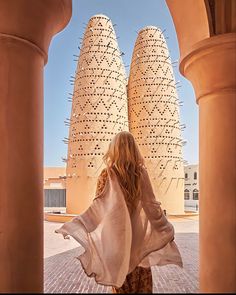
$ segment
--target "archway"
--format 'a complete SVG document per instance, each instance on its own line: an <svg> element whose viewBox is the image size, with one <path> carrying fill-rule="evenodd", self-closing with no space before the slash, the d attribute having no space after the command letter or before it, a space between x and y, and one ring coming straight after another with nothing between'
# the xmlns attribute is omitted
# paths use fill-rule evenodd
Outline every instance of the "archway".
<svg viewBox="0 0 236 295"><path fill-rule="evenodd" d="M1 24L0 31L2 59L0 85L2 92L2 111L0 125L1 135L9 141L1 146L2 163L0 177L3 181L0 187L3 204L0 208L8 208L0 213L2 226L4 220L9 220L8 227L1 230L1 258L0 271L2 291L8 292L21 291L42 292L43 287L42 280L42 168L42 80L43 66L47 59L47 51L52 36L65 27L71 17L71 0L54 2L18 0L18 1L0 1ZM235 91L236 87L235 64L235 7L233 0L182 0L181 4L176 0L166 0L174 20L179 41L181 56L180 70L193 84L200 110L200 284L202 292L232 292L236 290L235 283L236 268L232 263L235 259L235 170L232 172L232 164L236 161L235 156L236 144L234 132L236 123ZM8 83L12 68L11 85L13 91L9 94ZM13 239L11 251L9 251L7 241ZM28 150L34 149L33 157L28 158ZM20 90L22 86L27 86L29 93ZM8 121L6 115L7 110L12 115ZM15 132L15 126L26 127ZM20 206L26 200L30 202L24 207ZM224 199L224 211L222 211L222 195ZM22 165L27 173L22 174ZM22 273L22 262L26 268ZM28 35L29 26L33 33ZM6 17L11 10L11 18ZM25 150L25 140L29 144ZM25 251L30 243L30 251ZM36 195L35 199L30 198L32 194ZM14 283L11 279L14 270ZM19 23L19 14L23 21ZM25 183L29 186L25 192ZM16 234L15 228L21 228ZM34 223L28 224L30 218ZM30 185L27 179L32 179ZM5 75L7 68L9 75ZM31 99L24 100L25 96ZM14 199L10 198L14 194ZM210 205L214 202L214 207Z"/></svg>

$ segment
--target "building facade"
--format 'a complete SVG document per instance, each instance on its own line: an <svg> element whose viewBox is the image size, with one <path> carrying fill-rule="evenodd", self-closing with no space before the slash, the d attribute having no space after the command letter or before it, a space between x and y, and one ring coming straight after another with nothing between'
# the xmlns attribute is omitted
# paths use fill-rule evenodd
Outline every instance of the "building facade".
<svg viewBox="0 0 236 295"><path fill-rule="evenodd" d="M52 211L55 207L57 211L60 208L62 208L62 211L65 210L66 204L66 167L44 167L44 211Z"/></svg>
<svg viewBox="0 0 236 295"><path fill-rule="evenodd" d="M198 211L199 207L199 171L198 166L199 165L195 164L194 165L190 165L184 166L184 175L185 179L184 194L184 198L185 210L188 211Z"/></svg>

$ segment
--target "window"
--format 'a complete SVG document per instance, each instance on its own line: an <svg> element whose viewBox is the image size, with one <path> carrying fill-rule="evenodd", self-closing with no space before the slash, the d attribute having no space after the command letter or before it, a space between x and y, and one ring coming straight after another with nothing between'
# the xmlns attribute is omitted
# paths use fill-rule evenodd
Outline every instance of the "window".
<svg viewBox="0 0 236 295"><path fill-rule="evenodd" d="M196 189L194 189L193 192L193 200L198 200L199 198L198 194L199 194L198 190Z"/></svg>
<svg viewBox="0 0 236 295"><path fill-rule="evenodd" d="M185 200L189 200L190 198L190 193L188 189L185 189L184 192L184 198Z"/></svg>
<svg viewBox="0 0 236 295"><path fill-rule="evenodd" d="M194 172L194 178L196 181L197 177L197 172Z"/></svg>
<svg viewBox="0 0 236 295"><path fill-rule="evenodd" d="M186 172L185 174L185 179L189 178L188 177L188 174Z"/></svg>

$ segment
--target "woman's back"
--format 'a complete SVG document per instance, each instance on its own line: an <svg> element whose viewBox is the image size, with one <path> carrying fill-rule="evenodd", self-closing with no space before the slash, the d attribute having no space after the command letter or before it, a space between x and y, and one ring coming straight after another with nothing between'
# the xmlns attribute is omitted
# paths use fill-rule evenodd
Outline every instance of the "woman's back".
<svg viewBox="0 0 236 295"><path fill-rule="evenodd" d="M173 262L177 258L175 262L179 265L182 263L178 256L174 257L178 252L173 244L173 248L168 246L162 251L165 255L160 254L159 250L166 246L174 237L174 228L167 220L160 206L160 202L157 201L153 192L150 180L146 169L142 166L140 181L140 196L137 200L136 204L129 219L126 224L126 229L128 232L130 224L131 240L131 246L129 266L129 272L133 270L138 264L148 268L150 265L163 264L168 263L168 259ZM110 206L110 212L114 212L122 209L124 211L128 209L128 207L120 184L119 179L113 169L101 172L101 181L98 181L98 186L101 190L95 200L98 200L110 195L108 202ZM124 212L116 212L115 214L118 219L116 220L126 219ZM151 257L147 257L152 251L157 251ZM106 184L107 189L103 190ZM122 200L125 205L122 206Z"/></svg>
<svg viewBox="0 0 236 295"><path fill-rule="evenodd" d="M122 133L117 135L110 145L107 153L104 158L107 167L102 172L98 180L97 191L96 196L91 205L85 212L76 217L70 222L64 224L57 232L61 233L65 236L70 235L76 239L84 248L85 252L78 257L82 264L84 269L89 276L93 275L98 283L105 285L111 285L119 289L124 284L127 274L136 273L138 267L149 269L149 275L151 275L150 266L155 265L175 264L182 267L182 262L180 254L174 240L174 228L167 220L161 209L160 204L155 198L149 177L147 171L144 166L142 158L134 141L129 133Z"/></svg>
<svg viewBox="0 0 236 295"><path fill-rule="evenodd" d="M122 131L115 136L111 142L107 151L103 158L106 165L107 171L111 170L115 173L119 181L128 209L131 214L136 205L137 201L140 197L140 179L142 171L144 164L144 160L134 139L134 138L130 132Z"/></svg>

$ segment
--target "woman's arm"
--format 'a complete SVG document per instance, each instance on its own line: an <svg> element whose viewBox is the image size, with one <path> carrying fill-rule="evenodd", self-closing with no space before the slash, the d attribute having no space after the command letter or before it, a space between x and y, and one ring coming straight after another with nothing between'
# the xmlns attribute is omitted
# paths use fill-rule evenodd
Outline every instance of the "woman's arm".
<svg viewBox="0 0 236 295"><path fill-rule="evenodd" d="M159 229L164 228L168 228L173 231L173 235L174 233L174 229L172 225L168 221L161 207L161 203L157 200L156 199L152 186L148 173L146 169L143 169L141 181L142 181L142 186L144 189L145 194L144 192L142 195L142 199L141 200L143 208L146 214L151 222L153 226Z"/></svg>
<svg viewBox="0 0 236 295"><path fill-rule="evenodd" d="M95 196L97 196L101 194L105 186L108 175L107 173L107 169L105 167L100 174L97 181L97 184Z"/></svg>

